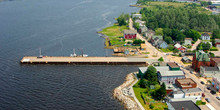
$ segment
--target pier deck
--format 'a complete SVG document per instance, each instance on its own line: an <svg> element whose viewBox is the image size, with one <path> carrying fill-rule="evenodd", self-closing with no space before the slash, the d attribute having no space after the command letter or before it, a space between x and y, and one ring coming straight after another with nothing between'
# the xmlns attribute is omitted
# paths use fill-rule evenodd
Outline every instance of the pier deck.
<svg viewBox="0 0 220 110"><path fill-rule="evenodd" d="M58 57L52 56L40 58L38 58L34 56L25 56L27 57L23 57L21 61L22 64L83 64L100 65L148 65L147 60L146 58L142 58L126 57Z"/></svg>

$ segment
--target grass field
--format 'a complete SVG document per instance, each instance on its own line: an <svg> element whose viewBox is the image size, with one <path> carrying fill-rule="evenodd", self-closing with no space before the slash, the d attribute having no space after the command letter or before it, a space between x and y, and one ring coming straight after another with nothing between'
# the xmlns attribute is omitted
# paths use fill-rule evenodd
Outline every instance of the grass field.
<svg viewBox="0 0 220 110"><path fill-rule="evenodd" d="M114 25L103 29L103 30L98 33L100 33L104 34L109 37L110 42L112 46L117 46L119 47L124 45L125 43L125 41L123 39L123 31L126 29L130 29L126 26L119 26L115 24ZM106 45L107 48L109 46L108 41L107 39L105 43Z"/></svg>
<svg viewBox="0 0 220 110"><path fill-rule="evenodd" d="M151 103L154 107L154 110L163 110L164 108L168 108L166 104L161 102L162 101L157 101L153 99L152 98L149 94L150 91L153 91L151 90L147 91L147 89L138 87L139 80L135 85L134 85L133 89L136 97L142 105L146 110L150 110L149 104ZM146 101L147 101L145 105L143 98L142 100L141 96L141 91L142 93L142 94ZM157 88L156 85L155 88Z"/></svg>
<svg viewBox="0 0 220 110"><path fill-rule="evenodd" d="M164 48L159 50L163 51L161 52L173 52L171 50Z"/></svg>

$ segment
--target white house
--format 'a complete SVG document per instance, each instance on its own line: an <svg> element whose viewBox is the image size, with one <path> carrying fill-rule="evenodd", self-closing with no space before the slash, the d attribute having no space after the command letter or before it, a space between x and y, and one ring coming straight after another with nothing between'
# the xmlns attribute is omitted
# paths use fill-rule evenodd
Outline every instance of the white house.
<svg viewBox="0 0 220 110"><path fill-rule="evenodd" d="M142 17L142 15L140 14L134 14L132 15L134 19L135 18L141 19Z"/></svg>
<svg viewBox="0 0 220 110"><path fill-rule="evenodd" d="M208 33L203 33L201 36L201 40L210 40L210 37Z"/></svg>
<svg viewBox="0 0 220 110"><path fill-rule="evenodd" d="M174 84L176 79L181 79L185 78L185 76L183 72L184 71L158 71L157 75L158 73L158 79L161 83L164 82L166 84Z"/></svg>
<svg viewBox="0 0 220 110"><path fill-rule="evenodd" d="M173 98L176 99L181 99L185 98L186 99L201 100L202 95L203 91L199 88L192 88L188 89L181 89L177 90L177 89L173 91Z"/></svg>
<svg viewBox="0 0 220 110"><path fill-rule="evenodd" d="M185 45L192 45L192 38L185 38L184 46Z"/></svg>

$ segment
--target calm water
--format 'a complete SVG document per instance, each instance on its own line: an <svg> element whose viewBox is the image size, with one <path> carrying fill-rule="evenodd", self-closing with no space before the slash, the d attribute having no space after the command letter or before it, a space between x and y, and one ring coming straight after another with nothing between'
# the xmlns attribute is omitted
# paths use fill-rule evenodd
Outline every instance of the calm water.
<svg viewBox="0 0 220 110"><path fill-rule="evenodd" d="M26 55L39 55L38 49L41 48L43 55L52 56L69 56L73 48L76 48L76 53L80 53L77 48L84 48L85 53L91 56L105 56L106 53L111 54L111 50L106 51L104 48L104 40L97 35L96 32L97 31L116 22L112 19L118 16L123 12L128 13L139 11L138 9L133 7L129 7L130 4L136 3L136 0L12 0L0 2L0 109L6 109L10 110L17 109L80 109L80 110L87 109L123 109L119 102L112 98L112 93L113 89L123 83L126 74L137 70L137 67L115 66L83 66L61 65L20 65L19 60Z"/></svg>

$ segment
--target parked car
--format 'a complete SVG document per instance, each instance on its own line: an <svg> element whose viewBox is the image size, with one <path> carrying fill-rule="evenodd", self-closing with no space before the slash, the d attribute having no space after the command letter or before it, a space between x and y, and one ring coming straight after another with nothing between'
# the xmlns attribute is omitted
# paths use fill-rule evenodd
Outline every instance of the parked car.
<svg viewBox="0 0 220 110"><path fill-rule="evenodd" d="M215 90L211 90L210 93L214 95L216 94L216 91Z"/></svg>
<svg viewBox="0 0 220 110"><path fill-rule="evenodd" d="M210 102L210 99L209 98L205 98L206 101L209 102Z"/></svg>
<svg viewBox="0 0 220 110"><path fill-rule="evenodd" d="M220 100L220 96L215 97L219 100Z"/></svg>
<svg viewBox="0 0 220 110"><path fill-rule="evenodd" d="M191 74L193 74L193 71L190 71Z"/></svg>
<svg viewBox="0 0 220 110"><path fill-rule="evenodd" d="M208 90L211 90L211 87L207 87Z"/></svg>
<svg viewBox="0 0 220 110"><path fill-rule="evenodd" d="M201 84L205 84L202 80L201 83Z"/></svg>

